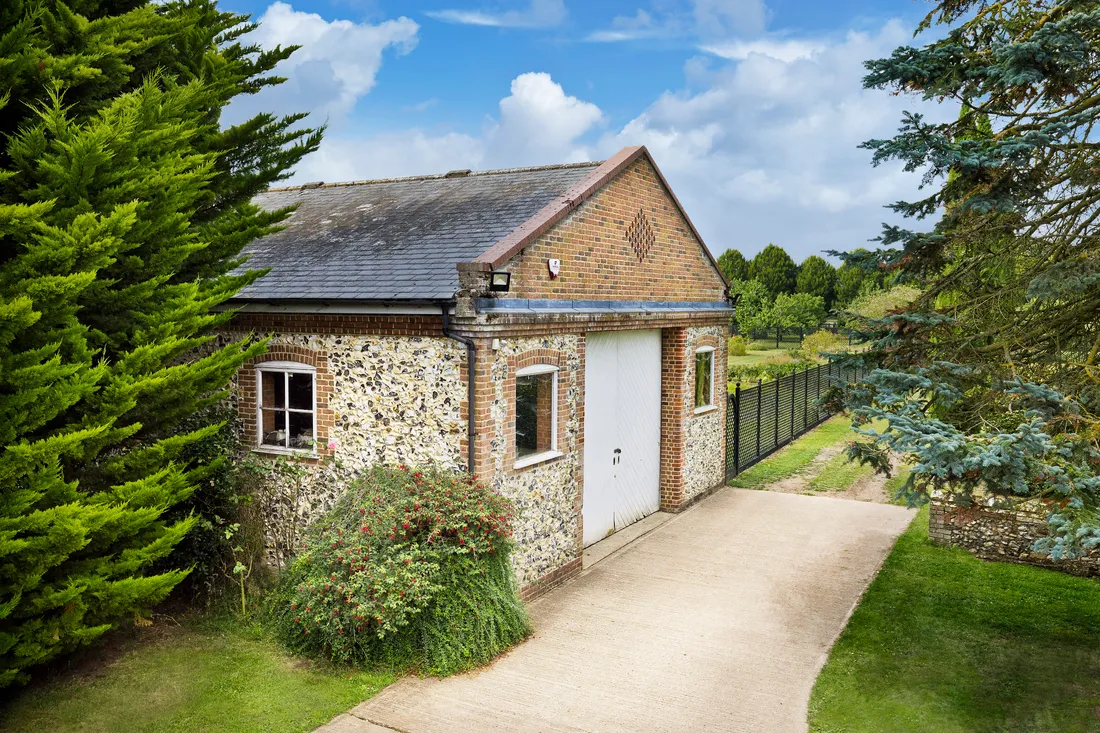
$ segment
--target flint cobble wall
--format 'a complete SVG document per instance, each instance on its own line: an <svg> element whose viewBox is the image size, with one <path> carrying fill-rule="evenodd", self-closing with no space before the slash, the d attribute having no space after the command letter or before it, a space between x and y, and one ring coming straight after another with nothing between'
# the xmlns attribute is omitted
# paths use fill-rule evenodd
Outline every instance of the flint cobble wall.
<svg viewBox="0 0 1100 733"><path fill-rule="evenodd" d="M300 461L304 469L294 488L282 486L270 491L264 513L268 540L291 525L305 526L311 519L330 508L352 479L374 464L421 465L431 462L448 469L465 469L466 352L463 346L449 339L418 336L359 335L272 333L267 353L256 361L295 360L316 366L318 420L317 459ZM237 406L241 434L250 448L255 442L255 382L251 364L244 367L233 382L232 399ZM225 332L222 339L232 341L250 337L247 333ZM277 456L258 455L263 460L278 460Z"/></svg>
<svg viewBox="0 0 1100 733"><path fill-rule="evenodd" d="M310 520L331 508L351 480L374 464L419 465L432 462L449 469L465 469L466 392L464 347L452 340L433 337L286 333L273 335L267 351L281 360L297 360L317 366L319 428L317 437L319 460L304 461L295 486L282 486L269 493L264 513L269 541L293 525L304 528ZM490 465L480 473L496 489L516 503L514 568L520 588L575 562L579 555L580 438L583 403L583 334L562 334L538 338L503 339L488 361L491 426L488 436ZM564 455L542 464L514 470L514 375L517 359L532 360L532 352L552 353L559 367L558 448ZM238 375L232 395L239 408L241 432L254 438L254 398L241 392L250 390L249 365ZM228 332L222 335L226 341L244 338L247 334Z"/></svg>
<svg viewBox="0 0 1100 733"><path fill-rule="evenodd" d="M583 334L559 334L542 337L501 339L497 350L488 352L487 363L489 390L488 471L483 472L499 492L516 502L514 534L517 545L513 559L518 585L522 588L579 558L579 511L583 398ZM538 361L558 365L558 450L562 456L528 467L515 469L515 372L518 365L529 365Z"/></svg>
<svg viewBox="0 0 1100 733"><path fill-rule="evenodd" d="M726 330L722 327L709 326L688 328L685 358L685 399L684 412L686 424L684 431L683 500L685 504L714 487L724 483L725 419L726 395ZM715 348L713 382L715 409L701 414L694 413L695 350L702 346L711 346Z"/></svg>
<svg viewBox="0 0 1100 733"><path fill-rule="evenodd" d="M1051 568L1074 575L1089 576L1100 576L1100 554L1094 553L1079 559L1056 561L1033 550L1034 541L1048 534L1045 508L1039 503L1029 503L1014 509L984 506L960 507L938 499L932 499L929 517L929 537L939 545L960 547L982 559L1020 563Z"/></svg>

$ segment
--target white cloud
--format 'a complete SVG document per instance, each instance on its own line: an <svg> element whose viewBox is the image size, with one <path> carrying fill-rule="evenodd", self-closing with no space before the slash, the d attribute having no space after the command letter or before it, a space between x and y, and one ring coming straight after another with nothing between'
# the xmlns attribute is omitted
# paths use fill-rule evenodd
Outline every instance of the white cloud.
<svg viewBox="0 0 1100 733"><path fill-rule="evenodd" d="M899 165L870 166L870 153L857 146L872 137L889 137L896 129L903 109L919 108L934 117L951 116L955 110L922 104L915 99L862 89L863 60L887 55L895 46L910 41L911 34L895 21L872 33L851 33L839 39L804 41L762 41L727 47L724 55L734 60L702 79L699 64L689 65L695 84L704 87L696 93L666 92L617 132L605 134L597 148L602 157L628 144L647 144L714 252L733 247L751 255L771 241L784 247L798 260L825 249L844 250L863 245L880 232L880 222L893 219L883 205L915 194L920 175L904 173Z"/></svg>
<svg viewBox="0 0 1100 733"><path fill-rule="evenodd" d="M563 0L532 0L526 9L495 12L479 10L464 10L450 9L425 13L430 17L444 22L469 25L493 27L528 28L540 28L558 26L565 20L567 13Z"/></svg>
<svg viewBox="0 0 1100 733"><path fill-rule="evenodd" d="M291 182L319 181L336 182L447 172L456 169L482 169L485 156L485 143L481 138L453 132L434 134L417 129L383 133L364 138L333 135L326 136L320 148L300 163Z"/></svg>
<svg viewBox="0 0 1100 733"><path fill-rule="evenodd" d="M334 181L433 173L462 168L478 169L573 162L591 159L594 151L579 141L602 122L603 116L598 106L569 95L547 73L521 74L512 81L509 95L499 101L499 118L489 121L480 135L461 134L451 131L436 133L419 129L357 137L327 136L319 150L302 162L295 174L295 181L317 180Z"/></svg>
<svg viewBox="0 0 1100 733"><path fill-rule="evenodd" d="M827 48L824 42L805 39L776 39L762 38L751 41L742 41L738 40L703 44L699 49L723 58L733 60L743 60L754 54L773 58L786 62L804 58L812 58L814 54Z"/></svg>
<svg viewBox="0 0 1100 733"><path fill-rule="evenodd" d="M692 0L692 13L695 19L697 31L701 37L722 37L737 33L758 33L764 30L768 12L763 0Z"/></svg>
<svg viewBox="0 0 1100 733"><path fill-rule="evenodd" d="M667 29L657 22L652 15L644 10L638 9L634 16L616 16L613 20L609 29L591 33L584 39L593 42L601 42L612 43L654 37L663 34Z"/></svg>
<svg viewBox="0 0 1100 733"><path fill-rule="evenodd" d="M259 94L233 104L230 117L236 121L260 110L274 109L283 112L308 111L316 114L315 124L329 119L337 123L354 108L356 102L373 88L385 50L392 49L401 55L410 52L417 44L419 26L413 20L403 17L374 25L343 20L327 21L319 15L295 10L286 2L274 2L259 20L259 27L244 40L268 49L278 46L298 45L302 46L276 68L276 73L287 78L287 82L275 87L268 87Z"/></svg>
<svg viewBox="0 0 1100 733"><path fill-rule="evenodd" d="M602 113L596 105L565 94L563 88L546 73L524 73L511 82L511 95L499 101L500 122L490 135L490 156L504 164L512 160L519 160L521 164L537 161L552 162L570 162L587 159L590 153L576 144L577 140L602 120Z"/></svg>
<svg viewBox="0 0 1100 733"><path fill-rule="evenodd" d="M480 169L565 162L606 157L626 145L647 145L709 245L717 253L731 246L750 256L772 241L784 247L798 260L826 249L846 250L863 245L879 233L882 220L897 220L883 205L916 195L920 174L905 173L896 163L872 168L870 152L857 148L866 139L893 135L904 109L917 109L934 119L951 118L956 110L882 92L862 90L863 60L885 56L896 46L911 41L910 30L892 21L873 32L852 32L839 37L801 40L770 38L724 48L722 57L708 54L685 62L686 90L666 91L629 120L610 130L598 105L569 94L546 73L520 74L481 130L468 132L423 127L399 132L373 133L368 130L327 135L320 151L303 162L295 180L344 180L440 172L458 168Z"/></svg>
<svg viewBox="0 0 1100 733"><path fill-rule="evenodd" d="M423 112L439 104L439 99L433 97L414 104L402 106L402 110L406 112Z"/></svg>
<svg viewBox="0 0 1100 733"><path fill-rule="evenodd" d="M750 36L763 33L769 12L763 0L690 0L690 2L671 5L667 2L654 2L651 11L640 9L631 16L618 16L613 19L610 28L589 33L584 39L591 42L611 43L651 38L696 38L712 40L724 40L734 36Z"/></svg>

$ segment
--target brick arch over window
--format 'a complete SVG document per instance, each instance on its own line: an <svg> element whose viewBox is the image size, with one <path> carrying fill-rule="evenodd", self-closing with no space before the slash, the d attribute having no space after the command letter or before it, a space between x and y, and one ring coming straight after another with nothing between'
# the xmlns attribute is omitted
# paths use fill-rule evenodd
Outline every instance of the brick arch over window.
<svg viewBox="0 0 1100 733"><path fill-rule="evenodd" d="M709 346L717 350L719 346L719 339L710 335L704 335L693 339L692 350L697 350L703 347Z"/></svg>
<svg viewBox="0 0 1100 733"><path fill-rule="evenodd" d="M565 428L569 408L567 398L568 390L578 376L566 370L566 356L555 349L533 349L508 358L508 375L505 385L505 393L507 397L506 449L504 468L508 473L525 471L534 466L517 469L512 468L517 459L516 432L516 376L518 371L526 367L541 365L550 365L558 368L558 385L556 397L557 404L556 441L558 451L564 454L569 453Z"/></svg>
<svg viewBox="0 0 1100 733"><path fill-rule="evenodd" d="M713 404L724 413L728 393L727 382L728 359L726 350L722 348L721 340L715 336L707 334L703 334L689 340L688 348L692 357L698 349L711 346L714 350L714 360L712 365L714 382L713 391ZM688 401L692 401L694 393L694 357L687 360L689 369L685 377L685 390ZM687 404L684 409L690 420L698 417L692 412L693 404Z"/></svg>
<svg viewBox="0 0 1100 733"><path fill-rule="evenodd" d="M240 422L242 441L251 448L258 444L257 417L258 386L256 380L256 367L268 362L293 362L310 366L315 368L316 418L317 431L315 453L320 456L331 456L335 452L327 447L333 434L335 423L335 416L329 405L333 390L333 379L328 367L327 352L291 344L270 343L266 352L246 362L238 372L237 401L238 417Z"/></svg>
<svg viewBox="0 0 1100 733"><path fill-rule="evenodd" d="M712 376L712 402L718 409L724 409L726 397L727 365L723 357L719 339L711 335L701 335L691 339L688 345L689 354L686 360L687 368L685 390L689 403L684 408L689 420L701 416L694 413L695 363L694 355L702 348L709 347L713 349Z"/></svg>

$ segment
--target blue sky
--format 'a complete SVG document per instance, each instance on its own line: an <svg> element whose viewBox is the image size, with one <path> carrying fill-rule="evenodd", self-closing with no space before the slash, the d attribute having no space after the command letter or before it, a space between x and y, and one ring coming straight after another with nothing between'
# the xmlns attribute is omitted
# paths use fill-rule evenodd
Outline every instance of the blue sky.
<svg viewBox="0 0 1100 733"><path fill-rule="evenodd" d="M514 2L373 0L223 0L226 8L251 13L261 24L255 40L263 45L297 43L304 47L279 70L289 82L236 105L231 120L263 108L278 112L307 111L330 127L322 149L302 163L294 181L331 181L601 159L626 145L647 145L713 252L735 247L750 256L771 241L786 248L797 260L825 249L863 247L889 217L882 204L915 195L918 176L891 165L874 169L858 142L892 134L904 109L921 109L937 117L953 111L861 88L862 62L911 41L912 29L930 6L913 0L816 1L810 0L641 0L637 1L519 0Z"/></svg>

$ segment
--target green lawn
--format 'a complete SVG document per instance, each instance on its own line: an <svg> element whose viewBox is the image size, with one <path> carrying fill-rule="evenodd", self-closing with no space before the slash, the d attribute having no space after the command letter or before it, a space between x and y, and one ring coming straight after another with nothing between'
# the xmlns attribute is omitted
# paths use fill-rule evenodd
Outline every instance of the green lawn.
<svg viewBox="0 0 1100 733"><path fill-rule="evenodd" d="M872 467L850 461L844 453L840 453L829 460L821 472L808 482L808 489L819 492L840 492L848 490L858 481L875 473Z"/></svg>
<svg viewBox="0 0 1100 733"><path fill-rule="evenodd" d="M1100 731L1100 582L1031 567L979 561L962 550L936 547L927 540L927 512L925 508L901 538L849 622L816 683L810 703L809 723L813 733L1076 733Z"/></svg>
<svg viewBox="0 0 1100 733"><path fill-rule="evenodd" d="M740 380L745 389L755 385L757 377L767 382L774 378L774 371L769 373L762 373L758 370L753 370L752 367L771 368L778 368L786 366L794 367L800 371L806 368L809 363L800 362L798 357L792 354L789 346L780 349L770 348L751 349L744 355L728 354L728 368L736 371L734 375L727 374L727 390L731 395L734 391L736 382ZM825 363L820 359L818 363Z"/></svg>
<svg viewBox="0 0 1100 733"><path fill-rule="evenodd" d="M760 350L750 350L744 355L739 356L730 354L728 360L729 365L750 365L766 363L770 361L785 362L794 361L787 349L776 349L775 348Z"/></svg>
<svg viewBox="0 0 1100 733"><path fill-rule="evenodd" d="M910 471L910 467L902 465L885 483L884 489L886 493L891 499L891 503L902 505L906 505L906 500L894 498L904 485L908 479Z"/></svg>
<svg viewBox="0 0 1100 733"><path fill-rule="evenodd" d="M855 437L850 431L851 419L841 414L828 420L821 425L795 440L791 444L754 465L729 481L728 485L743 488L761 488L770 483L790 477L810 464L824 447Z"/></svg>
<svg viewBox="0 0 1100 733"><path fill-rule="evenodd" d="M776 350L775 341L774 337L769 339L760 339L752 341L747 344L747 349L751 351L759 351ZM788 349L797 349L800 345L799 341L785 340L781 340L778 351L785 351Z"/></svg>
<svg viewBox="0 0 1100 733"><path fill-rule="evenodd" d="M98 669L47 680L15 693L13 701L0 716L0 729L13 731L160 732L309 731L382 689L394 679L392 673L359 671L316 664L288 655L255 628L229 622L192 622L162 635L158 639L136 644Z"/></svg>

